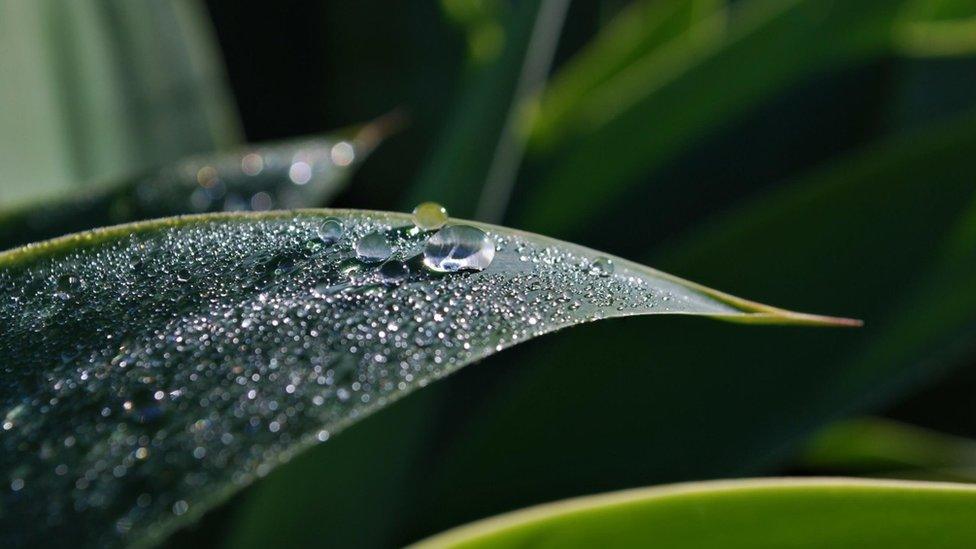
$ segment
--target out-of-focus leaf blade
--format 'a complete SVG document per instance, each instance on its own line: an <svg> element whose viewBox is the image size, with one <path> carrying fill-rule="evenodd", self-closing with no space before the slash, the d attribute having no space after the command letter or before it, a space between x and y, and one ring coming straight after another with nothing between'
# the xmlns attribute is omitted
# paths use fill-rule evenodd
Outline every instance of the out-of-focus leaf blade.
<svg viewBox="0 0 976 549"><path fill-rule="evenodd" d="M70 194L54 201L41 202L0 213L0 250L66 234L119 223L184 214L224 211L245 211L300 208L326 205L344 187L352 173L372 150L384 130L375 122L355 130L326 136L247 146L225 153L194 155L166 167L113 184Z"/></svg>
<svg viewBox="0 0 976 549"><path fill-rule="evenodd" d="M976 482L976 441L896 421L873 417L864 417L835 423L815 435L803 448L795 465L804 469L817 472L837 473L917 479Z"/></svg>
<svg viewBox="0 0 976 549"><path fill-rule="evenodd" d="M516 134L513 122L514 113L545 79L568 2L564 0L532 0L515 3L505 18L502 41L503 49L492 59L472 67L448 123L426 168L408 193L407 203L414 204L428 200L434 200L445 205L454 214L467 217L474 216L487 180L497 176L491 173L499 155L516 155L507 161L506 173L496 175L503 178L513 177L521 155L524 138ZM504 187L508 184L504 181L498 184Z"/></svg>
<svg viewBox="0 0 976 549"><path fill-rule="evenodd" d="M976 532L971 525L976 506L976 488L962 484L825 478L821 479L782 479L709 482L632 490L574 499L531 508L480 521L418 543L417 547L435 548L514 547L592 547L596 545L618 547L656 546L672 548L726 547L731 548L780 548L863 547L867 548L964 547L976 544Z"/></svg>
<svg viewBox="0 0 976 549"><path fill-rule="evenodd" d="M2 0L0 4L0 97L4 107L0 112L0 207L51 195L80 184L120 178L192 154L230 145L240 140L240 133L203 7L187 0L137 2L84 0L76 2Z"/></svg>
<svg viewBox="0 0 976 549"><path fill-rule="evenodd" d="M934 0L930 1L917 1L910 4L906 10L903 24L896 29L895 41L900 54L913 57L951 56L970 55L976 52L976 3L972 0Z"/></svg>
<svg viewBox="0 0 976 549"><path fill-rule="evenodd" d="M722 2L711 0L679 0L671 2L640 1L632 4L615 16L585 48L556 73L539 100L531 119L532 146L544 149L567 136L561 134L570 122L580 115L580 110L587 108L592 94L601 92L604 86L613 85L614 79L646 57L657 55L665 45L679 39L681 47L696 49L696 42L716 40L725 33L725 12Z"/></svg>
<svg viewBox="0 0 976 549"><path fill-rule="evenodd" d="M325 440L374 411L464 365L536 336L599 318L667 314L702 315L729 320L850 326L852 321L794 313L742 300L621 259L603 257L589 249L518 231L480 224L497 253L487 270L437 275L417 264L429 234L415 231L407 215L343 210L189 216L95 230L0 253L0 336L2 444L0 473L11 485L0 496L0 539L6 547L58 541L77 546L156 540L303 449ZM360 259L378 236L386 241L391 259L381 265Z"/></svg>
<svg viewBox="0 0 976 549"><path fill-rule="evenodd" d="M551 167L535 186L528 188L517 219L529 227L565 234L584 227L628 188L661 167L696 138L719 127L791 85L824 70L846 66L891 50L891 36L902 2L885 0L827 3L814 0L771 1L755 0L731 8L729 32L701 33L696 40L680 40L651 52L590 94L587 100L562 120L548 122L534 139L560 145L545 161Z"/></svg>

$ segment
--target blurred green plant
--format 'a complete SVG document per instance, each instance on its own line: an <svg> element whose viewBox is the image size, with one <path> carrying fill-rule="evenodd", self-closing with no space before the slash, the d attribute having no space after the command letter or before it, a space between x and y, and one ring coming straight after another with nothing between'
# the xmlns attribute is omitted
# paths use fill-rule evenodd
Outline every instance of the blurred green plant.
<svg viewBox="0 0 976 549"><path fill-rule="evenodd" d="M187 0L130 2L123 0L35 1L1 0L0 13L0 121L0 208L56 197L59 192L89 184L121 179L194 153L207 152L237 144L242 137L204 8L200 3Z"/></svg>
<svg viewBox="0 0 976 549"><path fill-rule="evenodd" d="M799 468L821 474L854 474L866 476L939 481L976 482L976 441L883 418L863 417L838 422L818 433L806 442L796 463Z"/></svg>

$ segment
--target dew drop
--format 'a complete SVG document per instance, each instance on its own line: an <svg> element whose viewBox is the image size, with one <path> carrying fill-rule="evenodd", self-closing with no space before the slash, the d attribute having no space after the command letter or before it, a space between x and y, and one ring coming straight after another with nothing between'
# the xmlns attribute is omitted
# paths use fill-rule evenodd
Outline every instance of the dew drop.
<svg viewBox="0 0 976 549"><path fill-rule="evenodd" d="M613 261L605 257L600 257L592 262L589 270L590 274L596 275L602 277L608 277L613 274L615 268Z"/></svg>
<svg viewBox="0 0 976 549"><path fill-rule="evenodd" d="M362 270L363 264L359 260L352 258L341 260L336 267L339 273L345 276L350 276Z"/></svg>
<svg viewBox="0 0 976 549"><path fill-rule="evenodd" d="M56 284L56 296L61 299L65 300L69 299L75 294L85 289L85 283L82 278L73 274L65 274L58 277Z"/></svg>
<svg viewBox="0 0 976 549"><path fill-rule="evenodd" d="M429 239L425 247L423 261L424 265L435 272L454 272L462 270L482 271L489 266L495 256L495 247L493 242L485 232L475 227L466 225L453 225L441 229Z"/></svg>
<svg viewBox="0 0 976 549"><path fill-rule="evenodd" d="M355 250L358 258L364 262L374 263L386 260L392 255L393 250L385 235L380 233L371 233L358 240L355 245Z"/></svg>
<svg viewBox="0 0 976 549"><path fill-rule="evenodd" d="M447 210L440 204L433 202L424 202L415 207L412 213L414 224L419 228L425 230L434 230L439 229L444 226L448 219Z"/></svg>
<svg viewBox="0 0 976 549"><path fill-rule="evenodd" d="M336 218L328 218L322 222L317 229L317 234L318 238L327 244L331 244L340 239L343 233L343 226Z"/></svg>
<svg viewBox="0 0 976 549"><path fill-rule="evenodd" d="M394 260L383 262L376 273L384 283L395 284L405 280L409 275L409 268L405 263Z"/></svg>

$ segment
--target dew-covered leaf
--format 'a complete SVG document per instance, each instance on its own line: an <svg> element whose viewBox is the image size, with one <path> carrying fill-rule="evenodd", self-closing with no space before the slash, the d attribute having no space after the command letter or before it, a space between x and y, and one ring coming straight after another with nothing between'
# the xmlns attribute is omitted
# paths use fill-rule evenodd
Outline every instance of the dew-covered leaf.
<svg viewBox="0 0 976 549"><path fill-rule="evenodd" d="M192 213L313 207L326 205L344 186L352 172L371 150L386 129L378 122L354 130L323 136L273 143L250 145L228 153L195 155L160 169L50 203L34 205L0 213L0 250L70 233L118 223Z"/></svg>
<svg viewBox="0 0 976 549"><path fill-rule="evenodd" d="M488 225L470 225L461 231L449 223L432 245L434 231L420 232L407 215L343 210L308 210L259 214L234 213L173 218L85 233L0 253L0 448L0 470L5 484L0 501L0 545L32 545L40 540L96 546L158 539L307 446L324 441L367 414L471 362L535 336L598 318L648 314L695 314L735 321L813 324L849 324L853 321L793 313L739 299L633 263L544 237Z"/></svg>

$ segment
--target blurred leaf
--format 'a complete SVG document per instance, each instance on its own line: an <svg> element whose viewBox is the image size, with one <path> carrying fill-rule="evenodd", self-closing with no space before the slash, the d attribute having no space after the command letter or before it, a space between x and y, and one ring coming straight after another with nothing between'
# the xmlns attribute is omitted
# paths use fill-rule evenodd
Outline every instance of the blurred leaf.
<svg viewBox="0 0 976 549"><path fill-rule="evenodd" d="M773 479L688 484L611 493L548 504L480 521L421 542L416 547L591 547L595 546L626 547L650 546L669 547L783 548L859 547L864 548L966 547L976 544L976 531L972 527L972 517L976 509L976 488L962 484L843 479Z"/></svg>
<svg viewBox="0 0 976 549"><path fill-rule="evenodd" d="M976 117L972 114L897 138L839 160L738 209L697 232L660 257L673 270L705 280L731 280L735 288L804 307L851 307L868 322L865 329L850 333L778 329L774 334L676 322L649 327L649 321L616 321L592 326L557 345L527 344L489 370L473 368L443 387L451 420L441 422L440 445L423 462L404 523L406 541L503 509L583 493L658 482L754 473L777 462L806 434L844 413L876 406L927 374L927 346L900 355L892 352L864 367L855 366L864 346L888 330L900 301L938 261L938 243L946 238L976 192L968 168L976 151ZM942 293L939 304L961 299L957 292ZM710 340L709 346L694 345L695 340Z"/></svg>
<svg viewBox="0 0 976 549"><path fill-rule="evenodd" d="M0 103L0 186L3 207L50 195L80 184L120 178L193 153L208 151L238 142L240 134L203 6L189 0L143 2L82 0L73 2L0 0Z"/></svg>
<svg viewBox="0 0 976 549"><path fill-rule="evenodd" d="M797 465L808 470L850 474L936 480L976 481L976 441L882 418L865 417L832 424L812 438L801 452Z"/></svg>
<svg viewBox="0 0 976 549"><path fill-rule="evenodd" d="M972 0L926 0L909 3L904 23L896 28L895 42L899 52L904 55L921 57L970 55L976 53L976 3Z"/></svg>
<svg viewBox="0 0 976 549"><path fill-rule="evenodd" d="M536 185L527 189L518 218L521 224L564 234L586 227L594 217L646 174L653 173L705 132L712 131L790 86L823 71L853 64L890 51L892 30L902 2L886 0L826 3L818 0L750 0L731 8L728 33L716 32L720 26L704 20L710 32L693 33L694 39L679 40L650 52L603 85L563 119L549 121L532 140L560 146L544 160L550 168ZM544 98L540 112L548 111Z"/></svg>
<svg viewBox="0 0 976 549"><path fill-rule="evenodd" d="M544 83L559 35L568 0L533 0L515 3L505 19L503 46L495 59L473 66L439 142L418 181L410 189L406 203L413 204L432 199L445 205L454 214L466 217L475 215L485 185L500 188L484 192L501 193L506 201L510 183L519 164L524 140L516 134L514 126L515 116L522 103Z"/></svg>
<svg viewBox="0 0 976 549"><path fill-rule="evenodd" d="M308 210L296 212L191 216L101 229L0 253L0 361L3 365L0 473L11 485L0 497L0 538L5 546L33 545L47 539L94 546L157 540L305 448L323 441L374 411L474 361L533 337L596 319L631 315L694 314L738 322L851 326L853 321L794 313L742 300L621 259L604 257L591 250L540 236L481 224L490 235L469 241L440 232L448 248L487 246L495 256L485 271L438 274L422 267L443 258L426 246L429 233L415 231L407 215L345 210Z"/></svg>
<svg viewBox="0 0 976 549"><path fill-rule="evenodd" d="M116 183L73 193L56 200L37 203L0 213L0 250L70 233L120 223L189 213L285 209L326 205L347 183L352 171L357 168L387 131L382 120L355 129L326 136L244 147L227 153L190 156L166 167Z"/></svg>
<svg viewBox="0 0 976 549"><path fill-rule="evenodd" d="M613 85L614 79L645 58L659 55L662 47L673 42L681 47L693 50L701 43L709 43L723 37L726 11L723 2L714 0L678 0L670 2L660 2L645 0L632 3L615 16L586 47L556 73L538 103L537 110L533 113L531 131L535 147L545 148L565 137L566 125L587 107L593 93L602 93L604 86ZM679 46L669 45L672 50Z"/></svg>

